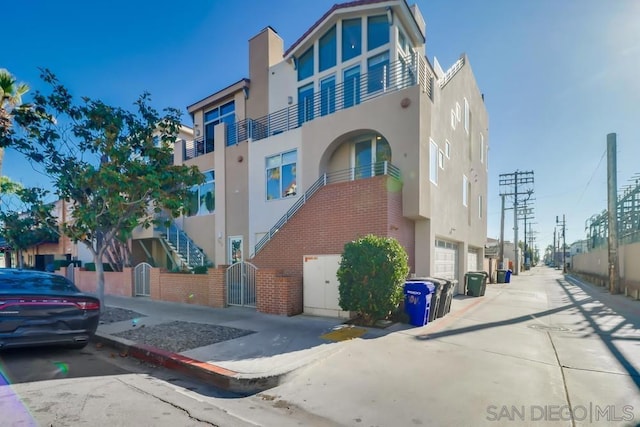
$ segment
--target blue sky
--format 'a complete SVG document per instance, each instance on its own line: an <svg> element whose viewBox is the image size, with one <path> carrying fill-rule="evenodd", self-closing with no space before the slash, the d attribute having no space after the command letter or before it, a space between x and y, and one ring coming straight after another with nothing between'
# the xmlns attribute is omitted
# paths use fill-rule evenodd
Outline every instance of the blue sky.
<svg viewBox="0 0 640 427"><path fill-rule="evenodd" d="M445 69L463 53L467 53L490 115L490 173L488 203L488 235L495 238L499 237L500 215L498 175L519 170L535 172L535 230L541 251L552 242L556 216L567 215L567 244L585 237L585 220L606 208L606 135L614 131L618 137L618 185L624 187L632 176L640 172L640 133L636 124L640 94L640 2L636 0L457 0L421 0L416 1L427 23L427 55L432 62L435 55ZM3 4L3 15L13 24L6 28L0 65L34 88L42 88L37 67L49 67L76 96L88 96L128 108L143 91L151 92L155 107L177 107L185 111L184 123L191 124L184 107L248 75L248 40L269 24L281 35L287 48L338 0L273 0L220 1L216 0L150 1L113 0L109 2L28 0ZM6 151L3 174L29 185L41 184L44 178L38 175L14 151ZM513 240L512 213L507 212L505 239Z"/></svg>

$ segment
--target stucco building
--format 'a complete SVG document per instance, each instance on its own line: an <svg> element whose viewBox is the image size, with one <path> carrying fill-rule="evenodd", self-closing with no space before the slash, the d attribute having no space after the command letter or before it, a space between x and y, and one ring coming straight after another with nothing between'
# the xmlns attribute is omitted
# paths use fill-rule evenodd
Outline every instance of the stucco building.
<svg viewBox="0 0 640 427"><path fill-rule="evenodd" d="M194 190L188 214L174 222L206 256L207 261L219 266L248 261L260 268L275 268L303 283L305 257L340 254L345 243L368 233L397 238L409 254L411 273L462 279L466 271L481 269L486 235L486 204L489 138L487 111L466 54L444 71L437 62L427 60L425 41L426 23L417 7L410 6L403 0L366 0L334 5L288 48L274 29L267 26L249 41L249 75L187 107L193 121L193 140L179 140L175 147L175 162L198 166L208 181ZM151 239L144 251L133 249L139 261L153 253L163 253Z"/></svg>

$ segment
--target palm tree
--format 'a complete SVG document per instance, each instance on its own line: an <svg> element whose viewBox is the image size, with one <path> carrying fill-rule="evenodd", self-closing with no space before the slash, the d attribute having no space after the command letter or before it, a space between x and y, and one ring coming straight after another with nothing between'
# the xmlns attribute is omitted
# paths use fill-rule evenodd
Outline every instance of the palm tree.
<svg viewBox="0 0 640 427"><path fill-rule="evenodd" d="M21 104L21 98L30 88L24 83L18 83L15 77L6 69L0 69L0 132L4 132L11 127L11 111L17 106ZM2 164L4 152L4 148L0 147L0 175L2 170Z"/></svg>

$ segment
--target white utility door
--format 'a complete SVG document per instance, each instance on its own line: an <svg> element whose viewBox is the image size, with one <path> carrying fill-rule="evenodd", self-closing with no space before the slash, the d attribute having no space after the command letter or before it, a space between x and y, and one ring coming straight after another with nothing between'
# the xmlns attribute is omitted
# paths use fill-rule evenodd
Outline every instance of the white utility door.
<svg viewBox="0 0 640 427"><path fill-rule="evenodd" d="M337 277L337 271L339 267L341 259L341 255L305 255L303 258L303 304L305 313L314 315L345 318L349 318L349 313L342 310L339 305L339 283Z"/></svg>
<svg viewBox="0 0 640 427"><path fill-rule="evenodd" d="M458 279L458 246L456 243L440 240L436 240L435 249L435 270L433 276L449 279Z"/></svg>
<svg viewBox="0 0 640 427"><path fill-rule="evenodd" d="M473 249L469 248L468 250L467 259L467 271L480 271L481 268L479 268L478 263L478 253L477 249Z"/></svg>

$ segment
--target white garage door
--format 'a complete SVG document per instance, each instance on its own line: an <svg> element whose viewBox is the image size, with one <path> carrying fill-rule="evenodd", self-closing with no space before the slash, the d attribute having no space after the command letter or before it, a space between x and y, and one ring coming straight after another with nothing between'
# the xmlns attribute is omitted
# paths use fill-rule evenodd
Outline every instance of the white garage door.
<svg viewBox="0 0 640 427"><path fill-rule="evenodd" d="M468 248L467 261L467 271L479 271L480 269L478 266L478 253L477 249Z"/></svg>
<svg viewBox="0 0 640 427"><path fill-rule="evenodd" d="M435 245L435 270L433 276L449 279L458 279L458 247L456 243L440 240L436 240Z"/></svg>

